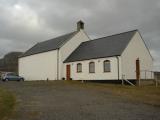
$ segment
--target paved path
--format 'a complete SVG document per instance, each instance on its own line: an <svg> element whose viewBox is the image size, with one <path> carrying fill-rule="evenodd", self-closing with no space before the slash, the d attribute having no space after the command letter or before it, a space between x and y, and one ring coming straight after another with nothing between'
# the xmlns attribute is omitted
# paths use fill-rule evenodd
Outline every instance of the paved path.
<svg viewBox="0 0 160 120"><path fill-rule="evenodd" d="M86 88L75 85L67 84L62 81L60 82L53 82L10 82L0 83L0 87L4 87L14 92L17 98L17 103L13 117L9 120L160 120L160 108L140 103L134 103L127 100L122 97L113 95L108 91L94 89L89 87Z"/></svg>

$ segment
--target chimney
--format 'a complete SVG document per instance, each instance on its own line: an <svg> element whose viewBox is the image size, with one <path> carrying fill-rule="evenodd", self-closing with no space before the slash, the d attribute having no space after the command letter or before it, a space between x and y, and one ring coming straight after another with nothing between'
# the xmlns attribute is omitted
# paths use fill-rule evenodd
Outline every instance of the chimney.
<svg viewBox="0 0 160 120"><path fill-rule="evenodd" d="M79 30L84 29L84 22L80 20L80 21L77 22L77 31L81 31Z"/></svg>

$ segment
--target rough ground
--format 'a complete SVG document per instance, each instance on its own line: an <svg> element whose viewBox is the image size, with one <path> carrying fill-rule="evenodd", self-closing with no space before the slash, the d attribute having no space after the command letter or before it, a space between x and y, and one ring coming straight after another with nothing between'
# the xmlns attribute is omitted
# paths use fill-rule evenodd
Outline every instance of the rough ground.
<svg viewBox="0 0 160 120"><path fill-rule="evenodd" d="M118 96L114 95L109 91L100 89L95 89L88 87L84 87L68 83L61 81L55 81L53 82L6 82L4 83L0 82L0 86L8 89L13 92L17 98L17 104L15 108L15 112L10 120L160 120L160 107L156 107L148 105L141 103L132 102L128 100L122 96ZM83 83L78 83L81 84Z"/></svg>

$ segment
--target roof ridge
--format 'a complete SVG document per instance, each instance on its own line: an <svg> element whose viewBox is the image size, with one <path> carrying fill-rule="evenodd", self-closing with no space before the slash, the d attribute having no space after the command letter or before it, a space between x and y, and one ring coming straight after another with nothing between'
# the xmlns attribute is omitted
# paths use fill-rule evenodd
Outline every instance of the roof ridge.
<svg viewBox="0 0 160 120"><path fill-rule="evenodd" d="M71 32L57 37L44 41L36 43L36 44L21 55L20 57L23 57L32 55L45 52L47 51L56 50L54 49L58 49L63 45L61 44L65 43L73 37L77 32L78 31L73 31L75 32ZM55 42L55 46L53 48L50 44L49 46L50 42ZM38 50L41 48L43 50ZM45 49L44 47L45 45Z"/></svg>
<svg viewBox="0 0 160 120"><path fill-rule="evenodd" d="M57 37L46 40L40 42L36 42L39 43L37 44L45 42L56 39L57 38L65 36L71 34L78 32L76 31L72 31L74 32L66 33L62 35L57 36Z"/></svg>
<svg viewBox="0 0 160 120"><path fill-rule="evenodd" d="M132 30L124 32L114 34L107 36L101 37L94 39L93 39L89 41L82 42L82 43L91 42L92 40L92 42L100 39L114 36L123 34L136 31L140 31L137 29L133 30Z"/></svg>
<svg viewBox="0 0 160 120"><path fill-rule="evenodd" d="M108 36L95 39L96 40L93 40L81 43L79 47L73 52L71 54L64 62L70 62L79 61L96 58L101 58L114 56L121 55L124 50L128 44L131 40L134 35L136 34L137 30L133 30L131 31L125 32Z"/></svg>

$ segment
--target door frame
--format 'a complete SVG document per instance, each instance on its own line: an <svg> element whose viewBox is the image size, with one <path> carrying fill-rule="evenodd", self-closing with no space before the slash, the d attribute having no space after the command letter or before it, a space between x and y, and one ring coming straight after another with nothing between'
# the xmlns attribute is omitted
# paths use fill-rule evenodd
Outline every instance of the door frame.
<svg viewBox="0 0 160 120"><path fill-rule="evenodd" d="M71 76L71 65L69 64L67 65L66 66L66 80L70 80Z"/></svg>
<svg viewBox="0 0 160 120"><path fill-rule="evenodd" d="M139 57L136 61L136 79L139 80L140 80L140 62Z"/></svg>

